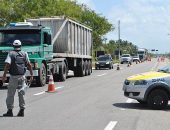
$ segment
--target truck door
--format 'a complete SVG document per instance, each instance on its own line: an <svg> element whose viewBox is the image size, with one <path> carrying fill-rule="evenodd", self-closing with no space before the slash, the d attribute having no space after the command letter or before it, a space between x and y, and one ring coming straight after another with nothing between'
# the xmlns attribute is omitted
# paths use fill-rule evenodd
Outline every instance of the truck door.
<svg viewBox="0 0 170 130"><path fill-rule="evenodd" d="M49 32L44 32L43 35L43 44L44 52L44 56L45 58L50 60L51 59L53 58L53 47L51 43L51 34L47 33Z"/></svg>

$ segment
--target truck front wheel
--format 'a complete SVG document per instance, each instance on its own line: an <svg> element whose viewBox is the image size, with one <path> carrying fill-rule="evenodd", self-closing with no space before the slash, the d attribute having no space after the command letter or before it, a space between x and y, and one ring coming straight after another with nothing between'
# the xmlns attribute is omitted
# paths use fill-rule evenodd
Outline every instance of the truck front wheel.
<svg viewBox="0 0 170 130"><path fill-rule="evenodd" d="M148 101L146 102L148 102L148 106L154 109L163 109L167 106L168 102L168 95L166 91L159 89L155 89L157 90L154 90L150 93L148 97Z"/></svg>
<svg viewBox="0 0 170 130"><path fill-rule="evenodd" d="M46 68L44 64L45 63L42 63L41 68L39 70L39 75L40 76L36 77L36 85L41 86L39 87L45 86L47 78L46 75L47 77L47 73Z"/></svg>

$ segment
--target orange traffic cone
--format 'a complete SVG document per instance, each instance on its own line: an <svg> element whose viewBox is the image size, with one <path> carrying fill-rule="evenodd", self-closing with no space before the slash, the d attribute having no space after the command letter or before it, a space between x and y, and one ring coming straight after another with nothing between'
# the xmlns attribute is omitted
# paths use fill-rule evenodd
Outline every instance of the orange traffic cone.
<svg viewBox="0 0 170 130"><path fill-rule="evenodd" d="M131 64L130 63L129 61L127 67L130 67Z"/></svg>
<svg viewBox="0 0 170 130"><path fill-rule="evenodd" d="M46 92L56 92L55 86L54 82L53 77L54 76L50 75L48 87L48 91Z"/></svg>

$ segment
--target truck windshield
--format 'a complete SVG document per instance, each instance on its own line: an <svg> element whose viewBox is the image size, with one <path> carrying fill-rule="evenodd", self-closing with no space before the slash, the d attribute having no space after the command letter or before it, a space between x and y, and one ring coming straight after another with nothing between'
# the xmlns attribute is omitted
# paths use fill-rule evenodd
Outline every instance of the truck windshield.
<svg viewBox="0 0 170 130"><path fill-rule="evenodd" d="M146 52L142 51L138 51L138 54L144 54Z"/></svg>
<svg viewBox="0 0 170 130"><path fill-rule="evenodd" d="M41 38L40 37L40 31L38 30L1 30L0 33L0 46L11 46L14 40L20 40L22 42L22 46L28 46L39 45L40 43Z"/></svg>

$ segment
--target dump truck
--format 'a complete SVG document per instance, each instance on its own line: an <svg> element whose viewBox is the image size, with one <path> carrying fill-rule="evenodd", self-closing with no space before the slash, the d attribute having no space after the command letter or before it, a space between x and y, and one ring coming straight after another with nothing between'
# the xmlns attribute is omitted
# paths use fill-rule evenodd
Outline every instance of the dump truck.
<svg viewBox="0 0 170 130"><path fill-rule="evenodd" d="M44 18L31 19L27 19L23 22L13 23L5 27L0 28L0 78L3 74L4 62L6 57L9 51L13 50L12 44L14 40L20 40L22 43L22 51L27 52L31 63L33 67L33 74L34 78L33 83L39 86L44 86L48 79L49 75L53 75L54 81L65 81L68 75L69 70L72 70L74 72L74 76L79 77L90 75L92 72L92 29L89 27L77 21L67 17L62 16L58 16L54 17ZM29 78L29 74L27 70L26 75ZM8 82L9 77L7 81Z"/></svg>

